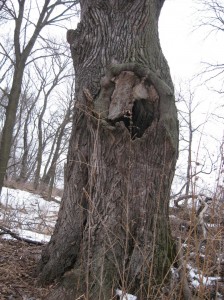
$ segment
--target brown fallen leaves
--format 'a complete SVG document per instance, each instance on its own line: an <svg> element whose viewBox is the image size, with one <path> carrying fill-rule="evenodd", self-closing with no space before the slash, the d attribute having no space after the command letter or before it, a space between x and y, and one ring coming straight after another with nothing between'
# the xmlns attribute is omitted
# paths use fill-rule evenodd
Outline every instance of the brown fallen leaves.
<svg viewBox="0 0 224 300"><path fill-rule="evenodd" d="M44 299L48 291L46 288L41 288L36 285L36 280L34 274L36 263L40 256L41 252L43 246L32 245L19 241L9 240L5 240L0 237L0 300L12 300L16 299L29 300L35 300Z"/></svg>

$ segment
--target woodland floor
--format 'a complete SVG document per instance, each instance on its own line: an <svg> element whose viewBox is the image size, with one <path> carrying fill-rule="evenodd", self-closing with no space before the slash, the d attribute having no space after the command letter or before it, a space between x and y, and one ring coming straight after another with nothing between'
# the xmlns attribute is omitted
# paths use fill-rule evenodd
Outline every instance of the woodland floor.
<svg viewBox="0 0 224 300"><path fill-rule="evenodd" d="M27 300L35 300L44 299L49 290L44 288L41 288L36 285L36 280L34 275L35 269L36 264L40 256L41 251L43 246L30 245L30 244L19 241L13 240L7 240L0 238L0 300L12 300L16 299Z"/></svg>
<svg viewBox="0 0 224 300"><path fill-rule="evenodd" d="M171 229L174 240L180 241L183 254L182 261L185 271L184 276L186 279L192 295L191 299L220 300L224 300L224 203L212 206L205 216L206 222L208 228L206 242L202 234L196 230L197 226L194 226L194 221L193 214L189 213L191 209L183 209L170 207L170 217ZM35 269L44 245L37 245L12 239L4 239L8 236L0 229L0 300L12 300L16 299L27 300L43 300L54 287L53 285L46 288L38 287L35 276ZM8 190L7 203L2 200L0 207L0 223L18 234L28 234L23 237L30 239L38 238L40 242L46 243L49 239L54 227L57 213L59 207L57 203L46 201L33 195L24 193L20 194L20 190ZM172 279L170 284L165 289L161 288L155 300L183 300L181 279L179 274L181 269L180 268L172 268ZM18 225L24 231L16 231ZM45 241L44 237L48 237Z"/></svg>
<svg viewBox="0 0 224 300"><path fill-rule="evenodd" d="M37 286L35 275L35 268L41 254L41 252L44 246L38 246L16 240L7 240L0 237L0 300L12 300L16 299L27 300L40 300L45 299L46 296L54 286L50 286L47 288L42 288ZM213 285L208 286L203 292L204 296L195 299L224 299L224 289L223 280L221 280L218 288ZM160 295L159 299L177 299L177 294L179 294L180 289L179 284L179 280L174 284L179 291L173 292L168 298ZM214 269L217 269L214 263L210 262L214 274ZM193 293L194 295L194 288L190 284ZM208 254L207 259L211 258Z"/></svg>

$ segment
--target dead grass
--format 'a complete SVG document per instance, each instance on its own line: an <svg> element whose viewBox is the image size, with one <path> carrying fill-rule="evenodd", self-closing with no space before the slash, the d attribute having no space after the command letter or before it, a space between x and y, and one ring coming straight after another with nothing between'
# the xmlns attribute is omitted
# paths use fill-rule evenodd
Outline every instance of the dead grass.
<svg viewBox="0 0 224 300"><path fill-rule="evenodd" d="M224 298L224 224L223 220L224 204L219 202L217 205L214 201L210 209L205 217L207 223L211 225L208 229L207 238L205 242L202 232L197 230L197 220L194 216L194 212L191 212L189 208L170 208L170 220L173 237L177 241L180 237L182 245L183 270L182 275L186 279L185 282L189 287L192 294L192 299L219 300ZM44 299L48 293L52 288L41 288L36 286L33 274L43 246L34 246L19 241L5 240L0 238L0 300L11 300L15 299L32 300ZM183 295L184 282L180 277L180 258L177 257L178 268L173 275L170 282L164 284L161 288L155 287L156 291L154 295L149 299L165 300L186 299ZM199 277L198 282L198 287L192 286L192 278L189 277L189 265L196 270ZM219 279L210 284L203 282L205 277L218 277Z"/></svg>
<svg viewBox="0 0 224 300"><path fill-rule="evenodd" d="M208 228L206 240L204 238L202 233L197 226L197 220L188 208L179 209L177 208L171 208L171 218L170 216L171 229L174 239L180 238L182 243L183 259L186 266L185 273L185 277L191 290L193 299L204 299L208 300L215 299L224 299L224 224L221 222L208 223L212 225ZM223 205L217 205L215 209L216 215L213 210L210 210L207 217L210 222L215 219L220 221L223 218L217 218L217 215L223 216ZM189 265L193 270L197 270L198 278L189 278ZM207 278L219 278L213 281L209 284ZM195 281L198 281L198 286L196 287L191 284Z"/></svg>

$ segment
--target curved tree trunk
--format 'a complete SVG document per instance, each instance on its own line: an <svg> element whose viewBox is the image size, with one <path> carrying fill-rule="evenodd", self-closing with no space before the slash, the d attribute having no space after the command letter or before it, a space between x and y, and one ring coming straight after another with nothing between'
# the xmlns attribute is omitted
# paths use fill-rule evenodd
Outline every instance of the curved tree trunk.
<svg viewBox="0 0 224 300"><path fill-rule="evenodd" d="M76 96L72 136L70 142L66 172L66 184L58 221L52 238L45 250L39 264L40 282L47 283L61 277L59 287L49 299L75 299L84 295L82 299L114 299L116 288L137 295L139 300L149 299L153 284L161 282L169 267L172 256L172 241L170 235L168 219L169 195L177 157L178 129L172 82L170 76L169 69L160 47L158 33L158 18L164 1L154 0L81 0L81 21L75 31L68 31L68 41L71 45L72 54L76 75Z"/></svg>

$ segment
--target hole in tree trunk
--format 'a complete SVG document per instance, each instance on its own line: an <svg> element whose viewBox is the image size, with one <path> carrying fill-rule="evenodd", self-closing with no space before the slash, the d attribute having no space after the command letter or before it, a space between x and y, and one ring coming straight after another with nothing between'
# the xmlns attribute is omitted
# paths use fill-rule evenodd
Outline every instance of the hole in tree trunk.
<svg viewBox="0 0 224 300"><path fill-rule="evenodd" d="M152 124L154 116L154 108L152 103L145 99L141 99L139 100L135 100L134 105L133 103L132 111L126 111L126 112L123 116L116 119L113 123L114 124L122 121L131 134L132 139L138 138L142 137L146 129Z"/></svg>
<svg viewBox="0 0 224 300"><path fill-rule="evenodd" d="M143 99L139 100L135 100L132 110L132 125L131 130L132 138L138 137L139 139L143 135L145 131L152 123L154 115L153 112L153 104L147 100Z"/></svg>

